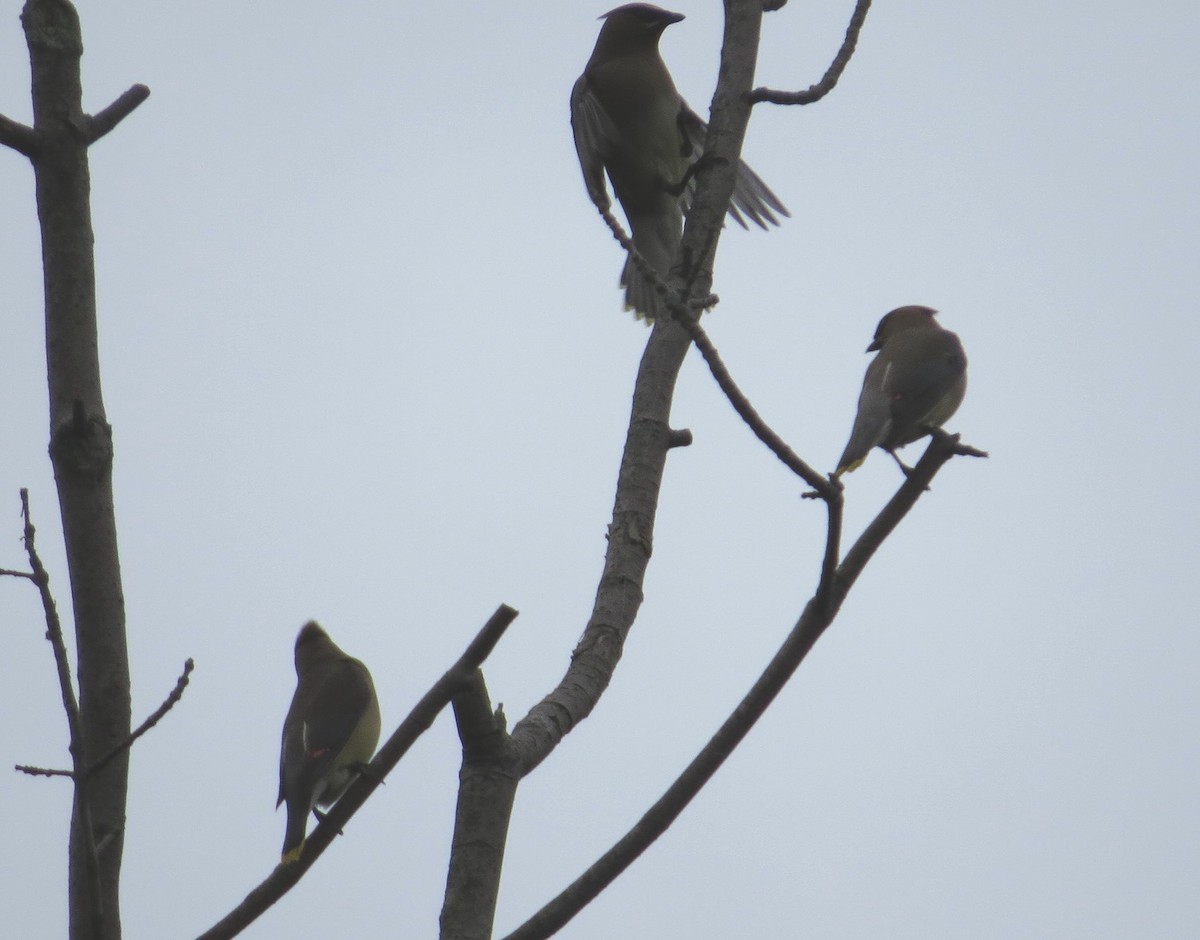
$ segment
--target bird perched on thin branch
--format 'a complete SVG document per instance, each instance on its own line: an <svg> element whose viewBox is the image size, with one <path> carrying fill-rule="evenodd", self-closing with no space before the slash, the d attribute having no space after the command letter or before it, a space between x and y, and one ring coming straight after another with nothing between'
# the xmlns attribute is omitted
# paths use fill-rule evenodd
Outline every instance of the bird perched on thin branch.
<svg viewBox="0 0 1200 940"><path fill-rule="evenodd" d="M287 824L282 854L282 863L297 861L303 849L309 812L321 818L315 807L332 805L371 759L380 735L381 723L378 703L370 673L362 662L345 654L316 622L310 621L301 628L295 644L296 691L285 719L282 734L278 804L287 803Z"/></svg>
<svg viewBox="0 0 1200 940"><path fill-rule="evenodd" d="M606 13L595 48L571 95L571 120L576 148L589 195L602 210L611 207L603 178L606 172L628 220L634 247L661 279L666 280L682 236L683 218L691 204L696 164L703 152L706 124L681 98L659 53L658 42L665 28L685 17L646 3L631 3ZM763 228L779 224L776 214L788 216L788 210L766 185L744 162L739 161L734 193L728 212L745 229L747 218ZM626 307L649 321L667 309L652 279L644 276L631 258L627 259L621 278Z"/></svg>
<svg viewBox="0 0 1200 940"><path fill-rule="evenodd" d="M894 450L925 436L945 423L962 403L967 383L965 353L957 335L941 327L935 319L937 311L923 306L904 306L891 311L882 318L867 351L879 351L866 370L850 440L838 462L834 476L857 469L874 446L887 451L906 474L910 471L899 459Z"/></svg>

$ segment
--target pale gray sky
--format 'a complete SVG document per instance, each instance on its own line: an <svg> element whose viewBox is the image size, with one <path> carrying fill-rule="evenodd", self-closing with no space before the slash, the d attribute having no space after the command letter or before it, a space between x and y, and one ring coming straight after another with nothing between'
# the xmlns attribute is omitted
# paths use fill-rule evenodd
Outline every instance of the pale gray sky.
<svg viewBox="0 0 1200 940"><path fill-rule="evenodd" d="M1181 938L1200 934L1200 696L1196 603L1196 260L1200 7L1190 1L952 4L880 0L839 89L816 107L757 109L744 154L794 213L779 231L726 232L715 279L722 303L705 324L754 403L807 460L830 469L846 440L875 322L900 303L931 304L967 346L972 386L950 426L992 458L954 461L866 572L839 619L761 724L667 836L566 930L562 937ZM137 720L158 705L190 655L198 665L184 702L134 750L123 897L128 938L192 937L226 912L276 864L285 820L275 811L279 728L293 689L291 642L310 616L372 668L388 727L396 724L501 601L522 613L486 669L490 690L514 721L554 686L592 606L643 328L620 310L620 252L586 199L571 141L566 98L593 45L603 3L83 3L85 99L94 111L138 81L153 97L91 152L102 358L116 446L116 485ZM736 419L697 357L688 359L674 414L697 443L670 456L645 604L612 687L597 710L518 791L496 933L512 929L619 837L707 740L790 628L813 586L824 515ZM459 744L444 715L303 883L245 934L251 938L435 936L455 797ZM66 730L35 593L23 582L2 581L0 607L7 653L0 679L0 797L11 854L2 917L17 937L63 936L69 786L3 771L15 763L65 765ZM0 409L0 567L22 565L17 489L28 485L61 608L70 609L47 448L40 267L31 172L23 157L0 154L0 272L6 405ZM808 0L766 18L759 83L802 88L819 78L840 40L852 2ZM661 46L683 94L706 113L718 59L721 5L687 0ZM16 0L0 4L0 112L28 121L28 69ZM900 482L895 466L879 452L848 480L847 537L854 537Z"/></svg>

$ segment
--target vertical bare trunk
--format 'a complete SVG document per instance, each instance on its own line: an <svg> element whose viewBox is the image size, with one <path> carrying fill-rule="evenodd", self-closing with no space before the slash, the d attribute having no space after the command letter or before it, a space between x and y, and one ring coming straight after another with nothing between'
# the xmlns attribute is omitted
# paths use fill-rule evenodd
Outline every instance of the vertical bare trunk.
<svg viewBox="0 0 1200 940"><path fill-rule="evenodd" d="M76 769L84 768L124 740L130 731L130 681L111 481L112 439L102 400L98 352L87 130L88 120L82 109L80 71L82 44L78 15L66 0L27 0L22 16L31 58L34 125L39 141L33 160L43 249L51 454L60 502L71 587L78 657L77 670L83 737L74 756ZM128 753L109 762L94 778L79 775L70 838L70 936L74 938L118 938L121 933L118 890L124 835Z"/></svg>

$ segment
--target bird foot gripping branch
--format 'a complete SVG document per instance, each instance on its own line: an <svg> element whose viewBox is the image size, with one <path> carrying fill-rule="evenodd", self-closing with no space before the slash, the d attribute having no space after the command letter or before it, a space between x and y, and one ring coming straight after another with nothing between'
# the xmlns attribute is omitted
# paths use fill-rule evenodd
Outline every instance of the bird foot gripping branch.
<svg viewBox="0 0 1200 940"><path fill-rule="evenodd" d="M703 150L707 126L680 96L657 48L665 28L685 17L646 3L631 3L607 12L591 57L571 93L570 106L574 138L587 190L602 213L608 205L606 174L627 217L633 245L649 270L628 259L621 277L627 307L649 322L668 313L666 300L657 287L667 281L682 239L683 221L694 194L696 173L706 164ZM777 215L788 217L788 210L763 181L740 159L728 214L744 228L748 219L762 228L780 224Z"/></svg>

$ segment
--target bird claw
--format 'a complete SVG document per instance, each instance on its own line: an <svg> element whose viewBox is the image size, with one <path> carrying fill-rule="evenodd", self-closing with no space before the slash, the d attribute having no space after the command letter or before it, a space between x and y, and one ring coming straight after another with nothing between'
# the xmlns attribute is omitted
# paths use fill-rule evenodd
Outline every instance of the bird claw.
<svg viewBox="0 0 1200 940"><path fill-rule="evenodd" d="M681 180L676 185L664 181L665 188L669 194L677 198L682 196L692 181L700 171L711 166L727 163L726 158L710 154L702 154L698 159L687 167Z"/></svg>

